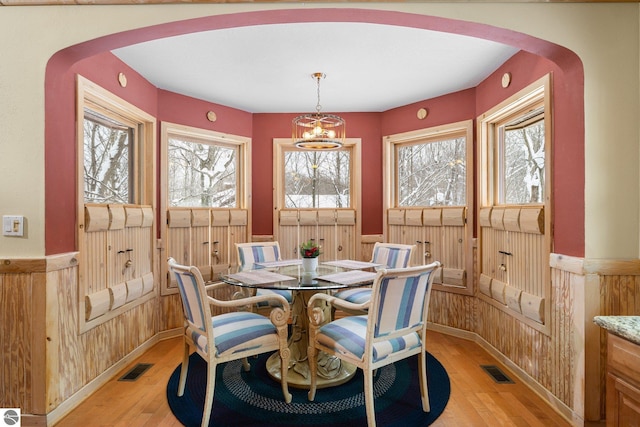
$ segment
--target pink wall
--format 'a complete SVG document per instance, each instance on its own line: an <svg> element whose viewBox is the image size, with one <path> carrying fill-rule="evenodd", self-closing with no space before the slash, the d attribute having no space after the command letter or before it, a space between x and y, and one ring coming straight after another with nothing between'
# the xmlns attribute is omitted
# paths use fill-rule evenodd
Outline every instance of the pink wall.
<svg viewBox="0 0 640 427"><path fill-rule="evenodd" d="M165 121L223 133L227 133L240 136L251 137L252 121L252 114L232 108L163 90L158 90L158 123ZM207 111L213 111L216 115L216 121L212 122L207 119Z"/></svg>
<svg viewBox="0 0 640 427"><path fill-rule="evenodd" d="M47 255L75 250L75 178L74 75L80 73L160 119L253 137L253 234L272 234L272 137L289 137L291 115L247 113L158 90L106 52L111 49L160 37L206 30L253 25L293 22L370 22L452 32L506 43L530 53L520 53L476 88L379 113L346 113L348 136L362 137L363 193L363 234L378 234L382 232L382 136L450 122L473 118L548 71L554 72L554 196L555 252L575 256L584 256L584 88L582 64L576 55L564 48L526 35L481 24L397 12L354 9L318 9L311 13L306 9L250 12L193 19L119 33L72 46L59 52L51 58L47 66L45 82L45 242ZM513 73L513 84L505 91L497 85L504 69ZM126 89L119 88L116 77L121 70L127 74L129 83ZM209 108L218 113L218 121L212 126L203 116ZM415 112L421 107L429 108L430 114L425 121L416 120Z"/></svg>

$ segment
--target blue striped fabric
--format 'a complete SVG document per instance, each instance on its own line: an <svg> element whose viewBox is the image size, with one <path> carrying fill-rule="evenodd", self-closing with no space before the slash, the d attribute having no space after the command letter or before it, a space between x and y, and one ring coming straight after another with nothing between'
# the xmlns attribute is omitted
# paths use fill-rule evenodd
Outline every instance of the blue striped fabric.
<svg viewBox="0 0 640 427"><path fill-rule="evenodd" d="M426 294L430 272L421 275L407 278L385 278L381 281L379 290L380 294L380 302L376 318L377 320L373 334L377 337L383 336L401 329L413 327L422 324L423 308L424 301Z"/></svg>
<svg viewBox="0 0 640 427"><path fill-rule="evenodd" d="M292 292L288 290L278 289L259 289L256 291L256 295L271 295L275 294L283 296L290 303L292 303ZM265 302L260 302L256 304L259 307L278 307L281 305L275 301L263 301Z"/></svg>
<svg viewBox="0 0 640 427"><path fill-rule="evenodd" d="M251 265L257 262L263 262L276 261L280 259L280 255L278 251L278 247L275 245L264 244L266 245L260 245L242 246L238 247L240 265L244 267Z"/></svg>
<svg viewBox="0 0 640 427"><path fill-rule="evenodd" d="M203 303L200 298L198 291L196 279L193 275L181 273L176 271L175 274L183 305L185 315L190 322L196 326L203 332L205 331L205 317L203 307Z"/></svg>
<svg viewBox="0 0 640 427"><path fill-rule="evenodd" d="M328 324L320 328L316 337L317 341L323 345L333 349L338 353L351 356L361 360L364 357L367 322L367 315L351 316L339 319ZM406 335L388 340L377 342L373 345L373 361L376 362L385 358L391 354L399 353L411 350L421 345L420 336L415 332L411 332Z"/></svg>
<svg viewBox="0 0 640 427"><path fill-rule="evenodd" d="M269 319L256 313L248 312L233 312L212 317L212 323L214 330L214 338L216 350L216 354L220 356L226 353L233 353L263 346L277 344L278 338L276 329ZM197 346L204 351L208 352L208 347L205 336L192 333L192 337Z"/></svg>
<svg viewBox="0 0 640 427"><path fill-rule="evenodd" d="M254 268L253 264L260 262L280 261L280 256L277 243L268 243L255 243L244 245L237 245L239 261L241 267L249 267ZM259 289L255 292L257 296L278 294L283 296L290 303L292 303L292 292L288 290L281 290ZM259 302L256 307L276 307L280 305L274 301L272 302Z"/></svg>
<svg viewBox="0 0 640 427"><path fill-rule="evenodd" d="M371 296L371 288L354 288L336 292L335 297L343 300L357 304L361 304L366 302L370 300Z"/></svg>
<svg viewBox="0 0 640 427"><path fill-rule="evenodd" d="M408 266L410 259L409 259L411 251L409 248L399 248L383 246L375 246L372 260L376 263L383 264L384 267L389 268L403 268Z"/></svg>

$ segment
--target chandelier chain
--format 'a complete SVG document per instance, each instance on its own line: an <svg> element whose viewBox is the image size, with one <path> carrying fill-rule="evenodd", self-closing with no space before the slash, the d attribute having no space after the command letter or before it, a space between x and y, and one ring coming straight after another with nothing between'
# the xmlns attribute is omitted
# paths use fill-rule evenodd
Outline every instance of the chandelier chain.
<svg viewBox="0 0 640 427"><path fill-rule="evenodd" d="M321 104L320 103L320 79L325 75L321 73L316 73L315 75L317 82L317 99L316 112L319 114L322 108Z"/></svg>

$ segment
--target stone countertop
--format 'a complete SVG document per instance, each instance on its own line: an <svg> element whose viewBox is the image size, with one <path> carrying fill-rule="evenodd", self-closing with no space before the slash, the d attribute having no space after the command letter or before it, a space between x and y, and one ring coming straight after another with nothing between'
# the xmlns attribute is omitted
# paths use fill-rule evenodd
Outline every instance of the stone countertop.
<svg viewBox="0 0 640 427"><path fill-rule="evenodd" d="M626 339L636 344L640 345L640 316L595 316L593 322L605 329L609 332Z"/></svg>

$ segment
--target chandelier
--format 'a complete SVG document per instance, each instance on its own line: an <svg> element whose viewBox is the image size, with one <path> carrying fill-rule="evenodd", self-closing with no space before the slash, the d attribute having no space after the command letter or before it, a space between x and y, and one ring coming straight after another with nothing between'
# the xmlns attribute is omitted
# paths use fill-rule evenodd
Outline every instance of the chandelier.
<svg viewBox="0 0 640 427"><path fill-rule="evenodd" d="M320 80L326 77L324 73L316 72L310 76L316 79L317 85L317 98L316 113L312 113L299 116L293 119L292 124L292 138L295 146L302 149L313 150L330 150L339 148L344 145L345 135L345 120L337 115L325 114L321 113L320 94Z"/></svg>

